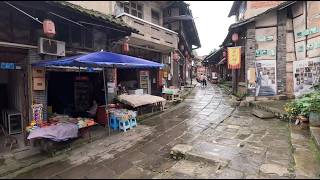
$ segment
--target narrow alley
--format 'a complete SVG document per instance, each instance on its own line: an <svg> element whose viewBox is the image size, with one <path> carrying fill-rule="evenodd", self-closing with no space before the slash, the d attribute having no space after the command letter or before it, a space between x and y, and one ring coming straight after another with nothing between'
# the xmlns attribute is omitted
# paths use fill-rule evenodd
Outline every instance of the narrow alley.
<svg viewBox="0 0 320 180"><path fill-rule="evenodd" d="M320 179L320 1L99 1L0 1L0 179L106 179L146 179L259 179L263 178L298 179Z"/></svg>
<svg viewBox="0 0 320 180"><path fill-rule="evenodd" d="M165 113L144 121L138 127L137 132L126 132L131 134L127 136L117 137L119 142L112 141L112 137L96 141L83 147L79 150L71 151L65 160L53 163L17 176L16 178L131 178L293 178L294 174L288 124L277 119L262 120L253 116L248 107L230 107L229 97L223 93L221 89L215 85L211 85L206 88L196 87L190 96L182 103ZM195 158L177 161L170 158L170 149L178 144L192 145ZM90 147L97 147L96 155L89 151ZM84 153L87 149L91 154ZM124 143L128 141L137 143Z"/></svg>

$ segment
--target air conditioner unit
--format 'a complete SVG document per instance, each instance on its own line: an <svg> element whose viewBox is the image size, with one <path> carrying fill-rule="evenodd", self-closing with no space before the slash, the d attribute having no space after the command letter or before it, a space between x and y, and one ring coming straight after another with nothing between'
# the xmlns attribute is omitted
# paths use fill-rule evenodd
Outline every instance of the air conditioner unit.
<svg viewBox="0 0 320 180"><path fill-rule="evenodd" d="M45 54L57 56L65 56L65 42L55 40L44 38L41 37L39 40L39 53L41 54Z"/></svg>

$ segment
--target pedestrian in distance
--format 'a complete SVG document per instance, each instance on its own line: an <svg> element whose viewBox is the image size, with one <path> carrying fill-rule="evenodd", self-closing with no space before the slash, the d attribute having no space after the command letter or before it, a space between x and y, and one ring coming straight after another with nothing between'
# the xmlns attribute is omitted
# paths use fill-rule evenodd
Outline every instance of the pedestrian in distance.
<svg viewBox="0 0 320 180"><path fill-rule="evenodd" d="M207 78L204 74L203 76L203 87L206 88L207 86Z"/></svg>
<svg viewBox="0 0 320 180"><path fill-rule="evenodd" d="M204 75L202 73L199 78L202 89L204 86L203 85Z"/></svg>

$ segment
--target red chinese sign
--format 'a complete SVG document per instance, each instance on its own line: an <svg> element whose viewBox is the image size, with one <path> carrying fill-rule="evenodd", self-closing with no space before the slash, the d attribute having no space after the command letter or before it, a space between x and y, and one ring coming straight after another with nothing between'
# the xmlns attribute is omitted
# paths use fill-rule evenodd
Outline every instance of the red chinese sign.
<svg viewBox="0 0 320 180"><path fill-rule="evenodd" d="M229 47L227 48L228 58L228 69L240 69L241 63L241 47L237 46L239 47Z"/></svg>

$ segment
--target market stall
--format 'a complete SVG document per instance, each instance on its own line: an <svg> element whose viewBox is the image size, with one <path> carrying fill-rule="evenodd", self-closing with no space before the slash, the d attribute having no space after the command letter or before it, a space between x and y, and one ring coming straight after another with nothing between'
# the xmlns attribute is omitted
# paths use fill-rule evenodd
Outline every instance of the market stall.
<svg viewBox="0 0 320 180"><path fill-rule="evenodd" d="M164 87L162 91L163 97L170 102L174 101L178 101L181 100L180 97L180 90L178 88L172 87L168 88Z"/></svg>
<svg viewBox="0 0 320 180"><path fill-rule="evenodd" d="M84 135L84 132L89 132L89 137L91 142L91 138L90 131L84 131L97 124L98 123L95 123L93 119L87 118L72 118L68 116L64 115L56 115L52 117L47 121L37 122L32 122L30 126L27 126L28 138L27 136L27 140L44 138L52 140L57 142L64 141L75 138L80 137Z"/></svg>
<svg viewBox="0 0 320 180"><path fill-rule="evenodd" d="M102 52L96 52L77 56L69 57L59 60L44 61L33 64L34 67L56 68L65 67L73 67L71 68L79 67L79 70L84 67L89 68L102 68L103 79L105 99L105 102L108 102L107 97L108 89L106 84L105 75L105 68L135 68L139 69L154 68L159 68L164 65L158 63L146 60L139 58L123 55L109 52L105 52L101 51ZM106 114L109 114L108 107L109 106L105 106L105 110ZM109 136L110 134L110 125L108 120L106 119L109 129Z"/></svg>

